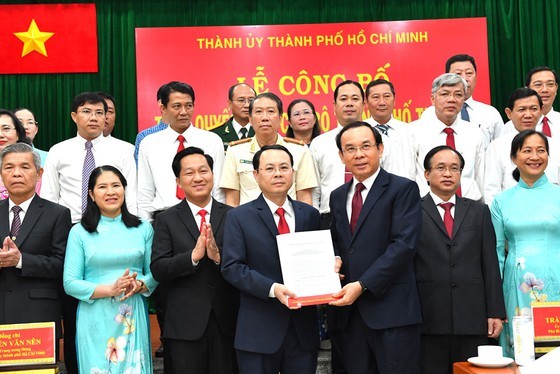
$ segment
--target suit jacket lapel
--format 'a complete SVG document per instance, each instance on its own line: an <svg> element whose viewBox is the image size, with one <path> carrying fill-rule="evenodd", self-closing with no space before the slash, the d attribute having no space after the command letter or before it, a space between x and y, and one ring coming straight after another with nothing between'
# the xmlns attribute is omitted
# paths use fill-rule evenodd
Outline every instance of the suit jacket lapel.
<svg viewBox="0 0 560 374"><path fill-rule="evenodd" d="M210 222L212 226L212 229L214 233L216 232L223 221L225 214L223 207L223 205L219 204L216 200L212 199L211 213L210 218Z"/></svg>
<svg viewBox="0 0 560 374"><path fill-rule="evenodd" d="M439 212L437 207L430 194L426 194L421 200L422 207L424 210L444 235L449 236L443 222L443 220Z"/></svg>
<svg viewBox="0 0 560 374"><path fill-rule="evenodd" d="M371 189L368 193L359 216L354 235L356 235L364 221L366 216L367 216L375 204L383 194L387 188L388 182L388 173L381 168L376 178L371 188Z"/></svg>
<svg viewBox="0 0 560 374"><path fill-rule="evenodd" d="M262 197L262 193L255 201L255 205L258 211L258 213L266 227L274 237L278 234L278 229L275 223L274 218L271 212L269 207L265 201L263 195Z"/></svg>
<svg viewBox="0 0 560 374"><path fill-rule="evenodd" d="M16 238L15 243L19 248L32 230L41 214L43 213L44 205L41 198L36 195L35 196L30 203L28 211L25 214L18 236Z"/></svg>
<svg viewBox="0 0 560 374"><path fill-rule="evenodd" d="M8 199L7 199L0 201L0 241L2 241L3 243L4 238L8 236L9 234L10 229L9 224L9 206Z"/></svg>
<svg viewBox="0 0 560 374"><path fill-rule="evenodd" d="M456 202L454 216L453 237L455 237L463 221L470 206L470 202L461 197L457 197Z"/></svg>
<svg viewBox="0 0 560 374"><path fill-rule="evenodd" d="M342 195L343 198L335 202L341 205L341 209L344 214L340 214L341 218L340 218L342 222L340 223L343 230L341 234L345 237L340 239L346 241L350 241L352 237L352 234L350 230L350 224L348 218L348 213L346 206L347 199L350 188L352 184L352 181L343 184Z"/></svg>
<svg viewBox="0 0 560 374"><path fill-rule="evenodd" d="M192 212L186 200L183 200L177 207L178 210L177 213L180 219L191 234L194 239L196 239L199 237L200 233L199 227L197 225Z"/></svg>

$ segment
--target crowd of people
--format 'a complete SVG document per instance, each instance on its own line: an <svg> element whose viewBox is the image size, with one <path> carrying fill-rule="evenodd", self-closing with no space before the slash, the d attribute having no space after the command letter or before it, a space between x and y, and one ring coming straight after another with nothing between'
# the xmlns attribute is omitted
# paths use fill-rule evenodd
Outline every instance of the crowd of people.
<svg viewBox="0 0 560 374"><path fill-rule="evenodd" d="M476 356L479 344L501 344L506 356L513 357L513 317L531 315L531 302L560 301L560 253L556 247L560 241L560 144L560 113L552 110L559 83L555 70L542 66L528 72L525 86L512 91L504 111L510 121L504 124L498 110L473 99L477 76L474 57L456 54L447 61L444 74L434 78L430 95L432 104L418 121L408 124L392 118L397 92L392 82L377 78L365 87L352 80L340 82L334 91L333 108L338 126L323 134L313 103L301 97L287 106L289 126L286 138L279 133L284 105L273 92L258 93L245 83L232 85L227 100L233 117L210 132L194 126L195 92L191 86L178 80L163 84L156 94L162 121L138 134L135 146L111 136L117 117L116 100L103 92L84 92L72 99L71 116L78 134L51 147L48 153L35 148L33 141L40 127L31 109L0 110L0 234L4 244L0 254L0 324L55 321L57 338L64 338L64 361L68 373L149 373L153 372L147 299L155 299L166 373L315 373L320 339L331 337L333 373L452 373L452 363ZM290 307L288 300L298 296L283 283L276 236L294 232L330 229L341 286L328 306ZM363 118L366 105L372 117Z"/></svg>

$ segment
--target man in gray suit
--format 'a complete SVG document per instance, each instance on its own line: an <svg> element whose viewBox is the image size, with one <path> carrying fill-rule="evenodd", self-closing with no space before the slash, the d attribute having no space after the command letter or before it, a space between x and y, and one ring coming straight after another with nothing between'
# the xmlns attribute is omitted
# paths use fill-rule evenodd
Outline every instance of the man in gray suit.
<svg viewBox="0 0 560 374"><path fill-rule="evenodd" d="M502 319L506 316L496 251L496 240L489 210L485 204L456 195L465 161L460 153L448 146L438 146L429 151L424 160L425 175L431 191L421 199L423 219L421 235L415 259L415 268L424 323L422 327L421 344L421 373L438 374L452 374L452 364L477 355L477 346L488 344L488 338L497 338L502 330Z"/></svg>

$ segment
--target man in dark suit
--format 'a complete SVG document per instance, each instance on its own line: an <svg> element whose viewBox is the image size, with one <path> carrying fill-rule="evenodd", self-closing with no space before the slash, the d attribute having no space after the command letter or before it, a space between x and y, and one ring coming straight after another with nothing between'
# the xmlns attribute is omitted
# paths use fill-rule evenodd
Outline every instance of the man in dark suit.
<svg viewBox="0 0 560 374"><path fill-rule="evenodd" d="M210 130L220 136L223 142L225 151L226 151L230 142L254 136L254 130L251 126L249 114L249 105L254 100L256 95L254 89L250 86L244 83L240 83L230 87L228 94L228 107L232 113L232 117L223 124L218 127Z"/></svg>
<svg viewBox="0 0 560 374"><path fill-rule="evenodd" d="M0 256L0 324L6 324L40 322L56 322L56 334L59 339L61 335L60 317L61 313L59 289L61 284L65 250L69 231L71 227L70 211L66 208L41 198L35 193L35 187L42 175L41 158L28 144L17 143L8 146L0 152L1 173L2 181L9 195L7 199L0 201L0 236L3 240Z"/></svg>
<svg viewBox="0 0 560 374"><path fill-rule="evenodd" d="M415 267L424 321L421 340L421 358L422 372L428 374L451 374L453 363L477 355L477 346L488 344L488 338L497 338L502 330L502 320L506 315L496 250L496 240L489 210L486 204L457 196L456 191L459 185L464 162L462 155L449 146L438 146L429 151L424 160L425 175L431 191L422 198L423 218L422 232L415 259Z"/></svg>
<svg viewBox="0 0 560 374"><path fill-rule="evenodd" d="M316 308L312 306L292 310L288 309L288 298L297 297L283 283L276 239L277 235L292 232L318 230L320 218L318 211L307 204L292 200L286 195L293 181L293 157L283 145L262 146L253 159L254 176L262 193L257 199L231 210L228 214L225 226L222 272L225 279L241 291L240 306L235 339L235 346L241 373L257 374L262 373L272 374L283 373L314 374L316 369L319 340Z"/></svg>
<svg viewBox="0 0 560 374"><path fill-rule="evenodd" d="M213 185L212 158L199 148L189 147L177 153L172 164L177 183L185 193L185 200L156 216L151 266L153 277L159 281L165 307L164 330L165 354L171 356L171 365L173 373L206 373L213 374L237 372L233 342L239 298L237 290L229 285L222 277L220 271L222 239L225 216L230 207L218 202L211 197Z"/></svg>
<svg viewBox="0 0 560 374"><path fill-rule="evenodd" d="M420 324L422 320L413 264L415 250L421 227L421 212L419 191L415 183L407 179L388 173L378 166L383 153L382 136L366 122L355 122L344 127L337 136L336 141L341 160L353 175L352 180L333 191L330 197L331 229L335 253L342 258L343 289L334 296L340 299L330 303L328 312L329 330L334 344L340 351L345 369L351 374L360 373L402 374L419 372Z"/></svg>

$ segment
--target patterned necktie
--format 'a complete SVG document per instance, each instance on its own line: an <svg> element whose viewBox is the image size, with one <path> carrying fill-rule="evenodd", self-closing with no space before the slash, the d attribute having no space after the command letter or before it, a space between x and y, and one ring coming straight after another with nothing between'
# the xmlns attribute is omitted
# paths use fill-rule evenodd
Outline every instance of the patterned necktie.
<svg viewBox="0 0 560 374"><path fill-rule="evenodd" d="M22 223L19 214L22 210L22 208L16 205L12 207L12 210L13 214L14 214L10 232L10 235L12 238L14 241L19 233Z"/></svg>
<svg viewBox="0 0 560 374"><path fill-rule="evenodd" d="M545 115L542 120L543 128L542 126L542 131L541 131L545 136L550 137L552 136L548 118Z"/></svg>
<svg viewBox="0 0 560 374"><path fill-rule="evenodd" d="M355 188L355 192L352 199L351 208L352 209L351 214L350 227L352 235L355 231L358 219L363 205L363 201L361 192L366 188L361 182L356 184Z"/></svg>
<svg viewBox="0 0 560 374"><path fill-rule="evenodd" d="M87 207L88 187L88 183L91 173L95 167L95 159L92 150L93 145L91 141L86 141L85 145L86 153L83 165L82 178L82 213L84 213Z"/></svg>
<svg viewBox="0 0 560 374"><path fill-rule="evenodd" d="M247 134L248 132L247 128L243 127L240 130L241 134L242 134L240 138L240 139L244 139L247 138Z"/></svg>
<svg viewBox="0 0 560 374"><path fill-rule="evenodd" d="M344 174L345 180L344 178L345 183L347 183L351 181L353 177L353 174L349 171L347 167L345 165L345 176Z"/></svg>
<svg viewBox="0 0 560 374"><path fill-rule="evenodd" d="M443 131L447 134L446 141L446 145L456 150L455 144L454 131L450 127L446 127ZM456 192L457 196L462 196L460 184Z"/></svg>
<svg viewBox="0 0 560 374"><path fill-rule="evenodd" d="M387 125L381 125L379 124L375 126L375 129L382 133L384 135L388 136L388 132L389 126Z"/></svg>
<svg viewBox="0 0 560 374"><path fill-rule="evenodd" d="M470 117L468 113L467 108L468 107L467 103L463 103L463 105L461 111L461 119L465 121L470 122Z"/></svg>
<svg viewBox="0 0 560 374"><path fill-rule="evenodd" d="M449 238L452 238L454 220L451 214L451 208L452 208L454 204L449 202L447 203L442 203L438 204L444 209L444 219L443 219L446 230L448 234Z"/></svg>
<svg viewBox="0 0 560 374"><path fill-rule="evenodd" d="M205 222L206 224L206 220L205 218L208 212L206 210L202 209L197 214L201 216L200 232L201 231L202 233L202 227L203 229Z"/></svg>
<svg viewBox="0 0 560 374"><path fill-rule="evenodd" d="M276 211L276 213L279 217L278 228L278 232L280 235L283 234L290 233L290 231L289 227L285 218L285 210L281 207L279 207Z"/></svg>
<svg viewBox="0 0 560 374"><path fill-rule="evenodd" d="M179 143L177 150L177 153L185 149L184 144L185 139L183 135L179 135L177 138L177 139ZM185 198L185 196L184 192L180 186L178 184L176 187L176 197L181 200Z"/></svg>

